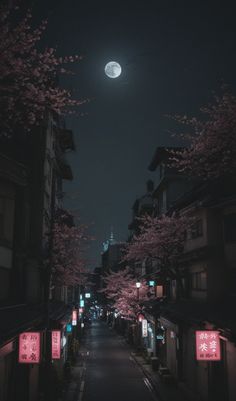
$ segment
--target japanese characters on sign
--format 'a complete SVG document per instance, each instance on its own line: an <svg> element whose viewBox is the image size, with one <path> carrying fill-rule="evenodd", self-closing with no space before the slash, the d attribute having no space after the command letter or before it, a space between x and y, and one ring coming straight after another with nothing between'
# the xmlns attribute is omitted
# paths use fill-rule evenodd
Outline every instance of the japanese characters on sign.
<svg viewBox="0 0 236 401"><path fill-rule="evenodd" d="M212 361L217 361L221 360L220 343L219 333L220 332L216 331L204 330L206 331L196 331L196 354L197 360Z"/></svg>
<svg viewBox="0 0 236 401"><path fill-rule="evenodd" d="M36 364L40 363L40 333L38 332L24 332L19 335L19 349L18 362L21 363Z"/></svg>
<svg viewBox="0 0 236 401"><path fill-rule="evenodd" d="M60 359L61 353L61 332L58 330L53 330L51 333L51 353L52 359Z"/></svg>
<svg viewBox="0 0 236 401"><path fill-rule="evenodd" d="M73 310L72 313L72 326L76 326L77 324L77 310Z"/></svg>
<svg viewBox="0 0 236 401"><path fill-rule="evenodd" d="M147 321L148 320L144 319L142 321L142 337L147 337L148 335L148 328Z"/></svg>

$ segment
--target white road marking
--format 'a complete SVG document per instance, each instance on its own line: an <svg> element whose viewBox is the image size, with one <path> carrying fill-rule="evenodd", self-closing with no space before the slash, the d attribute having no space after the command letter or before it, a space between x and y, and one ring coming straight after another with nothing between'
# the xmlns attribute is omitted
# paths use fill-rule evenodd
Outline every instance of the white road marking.
<svg viewBox="0 0 236 401"><path fill-rule="evenodd" d="M81 383L79 393L78 401L82 401L84 389L85 383L84 379Z"/></svg>
<svg viewBox="0 0 236 401"><path fill-rule="evenodd" d="M152 393L153 389L153 388L149 380L145 377L143 377L143 380L145 384Z"/></svg>
<svg viewBox="0 0 236 401"><path fill-rule="evenodd" d="M143 377L143 380L146 386L150 392L152 396L154 401L158 401L158 400L160 401L156 394L154 389L152 385L148 379L147 377Z"/></svg>

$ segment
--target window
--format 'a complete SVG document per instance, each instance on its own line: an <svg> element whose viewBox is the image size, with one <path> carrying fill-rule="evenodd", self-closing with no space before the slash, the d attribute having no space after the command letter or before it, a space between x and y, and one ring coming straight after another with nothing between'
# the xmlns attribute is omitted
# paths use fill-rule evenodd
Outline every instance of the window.
<svg viewBox="0 0 236 401"><path fill-rule="evenodd" d="M236 242L236 213L232 213L224 216L224 232L225 242Z"/></svg>
<svg viewBox="0 0 236 401"><path fill-rule="evenodd" d="M207 276L205 271L200 271L202 272L197 272L192 274L192 281L191 279L192 289L195 290L206 290L207 288Z"/></svg>
<svg viewBox="0 0 236 401"><path fill-rule="evenodd" d="M196 221L193 225L191 229L191 239L193 239L203 236L203 223L202 219L200 219Z"/></svg>

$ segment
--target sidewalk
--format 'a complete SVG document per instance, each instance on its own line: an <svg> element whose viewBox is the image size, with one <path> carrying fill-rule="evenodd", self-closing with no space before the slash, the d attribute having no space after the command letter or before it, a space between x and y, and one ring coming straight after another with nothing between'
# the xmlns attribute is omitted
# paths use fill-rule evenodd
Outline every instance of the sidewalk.
<svg viewBox="0 0 236 401"><path fill-rule="evenodd" d="M80 389L81 383L83 379L85 371L85 367L84 356L86 354L86 350L84 350L82 346L80 350L75 364L71 369L71 378L69 383L66 389L65 393L63 397L63 401L77 401L79 398Z"/></svg>
<svg viewBox="0 0 236 401"><path fill-rule="evenodd" d="M134 352L130 352L132 357L139 366L152 385L160 400L161 401L199 401L195 396L188 394L186 389L182 388L179 384L172 382L165 383L161 378L158 371L154 371L149 363L145 359L145 358Z"/></svg>

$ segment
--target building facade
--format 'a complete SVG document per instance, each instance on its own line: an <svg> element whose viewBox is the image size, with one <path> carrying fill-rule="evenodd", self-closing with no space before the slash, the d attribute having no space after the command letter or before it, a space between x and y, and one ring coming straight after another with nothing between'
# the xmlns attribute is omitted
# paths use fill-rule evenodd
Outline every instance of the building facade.
<svg viewBox="0 0 236 401"><path fill-rule="evenodd" d="M72 179L72 172L64 157L65 152L74 148L72 133L64 128L56 116L49 115L42 125L30 134L20 133L11 138L1 138L0 171L0 314L1 318L0 339L0 400L5 401L12 401L16 399L22 399L26 401L36 401L56 397L56 390L51 390L51 394L47 394L43 385L45 364L50 364L51 358L48 354L47 342L51 334L50 330L55 329L61 331L61 344L62 358L54 363L54 375L56 383L60 383L60 378L67 355L66 344L67 340L66 323L70 321L71 315L71 308L66 305L66 289L60 288L60 296L50 292L50 273L45 266L45 261L50 251L50 236L55 209L61 206L62 179ZM25 332L40 332L41 346L41 364L23 364L18 362L19 344L19 335Z"/></svg>

